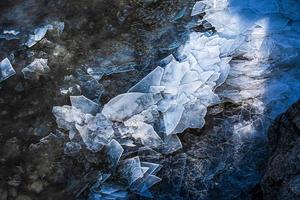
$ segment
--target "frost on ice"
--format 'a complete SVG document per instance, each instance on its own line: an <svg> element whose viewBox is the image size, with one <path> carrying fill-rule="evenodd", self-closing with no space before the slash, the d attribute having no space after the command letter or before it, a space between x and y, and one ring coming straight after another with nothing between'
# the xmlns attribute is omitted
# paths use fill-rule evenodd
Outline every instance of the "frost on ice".
<svg viewBox="0 0 300 200"><path fill-rule="evenodd" d="M16 73L11 64L8 58L6 58L0 62L0 82L1 82L16 74Z"/></svg>

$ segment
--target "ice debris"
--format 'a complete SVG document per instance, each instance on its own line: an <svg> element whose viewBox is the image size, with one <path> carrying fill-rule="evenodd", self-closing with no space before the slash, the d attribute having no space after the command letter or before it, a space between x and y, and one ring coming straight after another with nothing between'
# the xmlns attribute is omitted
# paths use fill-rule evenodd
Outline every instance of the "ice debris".
<svg viewBox="0 0 300 200"><path fill-rule="evenodd" d="M39 58L40 59L35 59L31 64L26 67L22 69L22 73L23 73L25 79L33 79L38 80L41 75L45 75L50 72L50 69L47 63L48 63L48 61L47 59Z"/></svg>
<svg viewBox="0 0 300 200"><path fill-rule="evenodd" d="M118 178L120 181L111 182L111 176L100 175L99 180L92 186L90 195L89 199L94 200L99 198L102 199L128 199L128 188L132 192L140 195L149 198L153 197L151 192L149 190L152 186L161 181L161 179L156 176L156 174L160 168L160 165L153 163L145 162L141 162L139 157L133 157L120 162L118 168Z"/></svg>
<svg viewBox="0 0 300 200"><path fill-rule="evenodd" d="M162 116L160 120L165 126L159 130L154 130L160 132L164 132L166 137L172 134L181 133L187 128L199 128L203 127L207 107L219 103L219 97L212 91L217 87L223 83L228 75L230 58L222 56L227 53L225 47L214 45L217 43L230 44L229 40L217 38L208 38L203 35L200 36L196 33L190 35L190 42L183 46L180 53L181 61L177 61L174 57L170 57L168 63L164 68L158 67L133 87L127 93L117 96L105 105L102 112L105 116L111 120L126 123L127 119L132 118L140 113L147 110L150 106L154 106L157 112ZM133 136L139 132L134 132Z"/></svg>
<svg viewBox="0 0 300 200"><path fill-rule="evenodd" d="M80 96L70 96L71 105L76 108L81 110L82 112L87 113L94 115L100 112L100 108L99 105L82 95Z"/></svg>
<svg viewBox="0 0 300 200"><path fill-rule="evenodd" d="M102 181L95 183L91 190L90 199L105 198L120 199L128 197L128 189L135 193L149 197L153 196L149 190L154 184L161 180L154 175L158 171L159 165L152 163L141 162L139 157L130 158L125 160L121 158L125 148L129 147L126 145L121 145L122 141L127 138L134 138L136 142L141 141L141 145L157 148L162 144L162 140L154 130L152 126L146 123L153 122L156 113L154 108L150 106L153 99L148 101L149 106L148 110L140 113L132 117L127 119L123 126L127 126L123 136L116 133L117 122L113 122L105 117L100 111L100 106L83 96L70 96L71 106L57 106L53 108L53 113L59 128L69 131L69 137L71 141L66 144L64 150L67 155L74 155L80 151L84 146L91 151L101 153L102 157L101 162L103 166L107 166L102 170L109 174L115 175L119 173L124 181L119 183L107 181ZM78 138L78 134L82 140L82 145ZM143 100L148 100L144 98Z"/></svg>
<svg viewBox="0 0 300 200"><path fill-rule="evenodd" d="M203 0L196 3L193 8L191 16L203 14L202 24L206 27L214 27L216 32L196 33L191 33L188 42L180 48L177 57L169 56L161 62L162 66L155 69L126 93L114 98L106 104L101 112L89 113L89 102L86 106L78 105L55 107L53 111L59 127L69 131L71 140L75 134L79 134L87 148L94 151L104 150L107 163L113 174L118 173L126 182L115 182L111 183L108 176L102 174L97 183L91 189L90 199L127 199L127 189L146 197L152 197L149 188L160 180L155 174L159 167L155 163L143 163L140 159L151 157L157 159L163 154L173 153L182 147L180 140L176 134L182 132L188 128L202 128L205 122L204 118L207 112L207 108L222 101L230 100L239 103L246 99L262 111L266 104L291 101L287 97L297 98L299 94L299 69L295 68L287 70L281 74L268 77L273 68L279 64L288 65L297 65L294 61L299 55L299 23L295 22L300 20L299 8L292 5L291 1L287 2L272 0L262 2L217 0ZM122 152L129 147L139 147L138 157L122 159ZM91 69L88 72L99 80L106 73ZM282 105L275 106L276 112L268 113L274 115L281 109ZM179 164L184 168L186 160L186 155ZM253 127L241 125L247 130ZM221 86L221 91L215 90ZM285 9L287 5L292 9ZM78 100L78 104L85 103ZM184 174L180 174L181 181ZM244 15L245 19L239 19Z"/></svg>
<svg viewBox="0 0 300 200"><path fill-rule="evenodd" d="M16 74L16 73L11 64L8 58L3 59L0 63L0 82L1 82Z"/></svg>

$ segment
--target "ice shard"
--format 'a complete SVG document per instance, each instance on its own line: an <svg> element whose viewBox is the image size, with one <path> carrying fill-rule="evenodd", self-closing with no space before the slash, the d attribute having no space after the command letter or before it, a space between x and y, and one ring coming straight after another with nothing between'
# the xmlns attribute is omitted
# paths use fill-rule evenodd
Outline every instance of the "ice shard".
<svg viewBox="0 0 300 200"><path fill-rule="evenodd" d="M26 67L22 69L22 72L25 78L28 79L33 79L38 80L40 76L48 74L50 71L50 69L48 65L48 61L47 59L39 58L40 59L35 59L31 64Z"/></svg>
<svg viewBox="0 0 300 200"><path fill-rule="evenodd" d="M124 150L120 144L115 140L113 139L110 143L106 145L105 149L106 157L107 157L106 159L108 163L110 169L115 169L121 157Z"/></svg>
<svg viewBox="0 0 300 200"><path fill-rule="evenodd" d="M83 141L87 147L89 149L95 152L96 152L100 150L113 139L114 131L112 127L112 123L104 116L100 113L96 114L98 115L89 118L84 125L75 124L75 126L79 133Z"/></svg>
<svg viewBox="0 0 300 200"><path fill-rule="evenodd" d="M100 112L100 108L99 105L89 99L84 96L80 95L82 96L70 96L71 105L76 108L81 110L82 112L92 114L94 115Z"/></svg>
<svg viewBox="0 0 300 200"><path fill-rule="evenodd" d="M115 121L119 121L121 122L128 118L145 110L156 103L160 98L160 96L148 93L125 93L114 98L105 105L102 111L102 114L111 120Z"/></svg>
<svg viewBox="0 0 300 200"><path fill-rule="evenodd" d="M147 93L150 91L150 87L153 86L160 86L161 79L164 72L164 69L160 67L158 67L151 72L144 78L134 86L127 91L131 93L134 92L138 92Z"/></svg>
<svg viewBox="0 0 300 200"><path fill-rule="evenodd" d="M16 74L16 73L11 64L8 58L3 59L0 63L0 82L1 82Z"/></svg>
<svg viewBox="0 0 300 200"><path fill-rule="evenodd" d="M35 29L33 34L30 34L28 39L25 45L30 48L32 47L45 37L46 34L48 30L52 30L55 29L59 31L61 33L64 29L64 23L62 22L57 22L57 21L47 25L41 26Z"/></svg>
<svg viewBox="0 0 300 200"><path fill-rule="evenodd" d="M50 30L52 26L48 25L46 26L44 26L37 28L34 30L34 34L29 35L29 39L28 40L25 44L29 48L33 46L38 42L43 39L46 34L49 28Z"/></svg>
<svg viewBox="0 0 300 200"><path fill-rule="evenodd" d="M121 163L119 168L121 176L125 179L126 179L129 186L131 185L140 178L142 178L144 173L143 172L141 165L141 163L139 157L133 157L135 158L130 158L125 160Z"/></svg>

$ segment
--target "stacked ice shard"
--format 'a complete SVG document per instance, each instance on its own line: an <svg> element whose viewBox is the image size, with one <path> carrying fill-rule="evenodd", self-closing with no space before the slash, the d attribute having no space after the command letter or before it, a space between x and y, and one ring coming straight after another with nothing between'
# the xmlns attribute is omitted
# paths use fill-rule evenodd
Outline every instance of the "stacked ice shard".
<svg viewBox="0 0 300 200"><path fill-rule="evenodd" d="M139 157L137 157L126 159L121 159L124 149L118 141L121 141L123 137L116 133L114 126L117 126L100 112L100 106L92 101L83 96L70 96L71 106L66 105L61 107L57 106L53 108L53 113L59 128L68 131L71 142L66 143L65 150L65 154L73 155L79 152L82 146L96 153L101 153L101 163L104 168L103 171L107 172L105 176L107 176L105 180L103 180L103 173L99 177L99 181L93 186L90 197L92 199L102 198L119 199L127 199L127 190L146 196L151 197L150 187L161 180L154 175L158 170L159 165L153 163L141 162ZM147 132L140 131L140 135L134 137L140 139L150 146L150 142L160 138L156 135L151 135L152 127L145 127L145 125L140 125L144 129L149 131ZM117 175L123 179L119 182L111 181L110 175L113 178ZM78 141L78 135L82 139Z"/></svg>
<svg viewBox="0 0 300 200"><path fill-rule="evenodd" d="M227 57L223 58L222 55L226 54L225 47L215 45L216 40L212 42L205 37L193 38L198 36L192 33L190 41L182 47L181 60L177 61L173 56L170 61L164 68L158 67L147 76L134 86L126 93L118 96L114 98L103 107L102 114L112 121L122 123L131 130L135 128L138 130L142 129L144 133L147 132L155 138L157 138L156 132L160 134L161 138L165 141L170 135L183 132L187 128L202 128L204 124L204 117L206 114L207 107L219 103L219 98L214 93L214 89L225 81L229 68L228 62L231 60ZM153 121L141 116L149 115L151 116L153 112L157 113L157 118ZM134 137L141 131L133 131L129 133ZM155 129L149 127L155 127L156 120L160 127ZM157 139L154 146L159 146L159 140ZM229 41L222 39L223 44ZM153 129L150 131L146 130Z"/></svg>
<svg viewBox="0 0 300 200"><path fill-rule="evenodd" d="M187 128L202 128L204 124L204 118L208 106L219 103L219 98L214 92L215 88L224 82L228 73L228 65L229 59L223 56L225 47L215 47L206 37L198 38L198 46L192 42L188 42L182 49L181 60L177 61L172 55L169 59L168 63L164 68L158 67L147 76L134 86L126 93L118 96L110 100L103 108L101 112L99 106L83 96L71 97L71 102L72 106L54 107L53 112L59 127L69 131L69 136L71 140L76 139L76 135L80 135L83 142L88 149L92 151L97 152L103 149L105 153L107 162L110 169L118 168L118 172L126 181L126 187L118 185L116 189L110 194L101 191L98 195L111 195L122 188L130 190L141 195L151 197L149 190L151 186L160 181L154 174L158 165L151 163L145 163L140 161L139 157L123 160L118 164L123 151L122 144L126 148L128 141L132 146L152 148L166 154L174 152L182 147L181 143L176 134L182 132ZM71 144L65 152L73 152L69 148L73 146L77 150L78 145ZM227 40L223 39L221 43L226 44ZM211 60L205 61L208 56ZM123 141L127 141L126 145ZM195 35L192 35L191 40Z"/></svg>

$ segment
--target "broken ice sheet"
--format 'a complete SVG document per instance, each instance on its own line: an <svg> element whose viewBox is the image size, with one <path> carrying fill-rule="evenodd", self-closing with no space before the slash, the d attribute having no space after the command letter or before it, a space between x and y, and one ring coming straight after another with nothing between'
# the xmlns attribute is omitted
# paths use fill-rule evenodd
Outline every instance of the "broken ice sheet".
<svg viewBox="0 0 300 200"><path fill-rule="evenodd" d="M185 16L187 8L188 7L185 7L183 8L176 13L171 19L170 21L173 22L179 19L180 19Z"/></svg>
<svg viewBox="0 0 300 200"><path fill-rule="evenodd" d="M170 154L177 151L178 150L182 148L182 146L181 142L179 138L176 134L172 134L168 136L167 135L165 139L164 140L164 144L162 146L162 152L165 154Z"/></svg>
<svg viewBox="0 0 300 200"><path fill-rule="evenodd" d="M142 196L148 197L150 198L152 197L152 193L149 190L152 186L161 181L161 179L160 178L155 176L154 174L160 169L160 165L153 163L145 162L141 162L141 167L144 169L143 174L144 172L143 177L140 178L131 185L130 190Z"/></svg>
<svg viewBox="0 0 300 200"><path fill-rule="evenodd" d="M144 146L153 147L158 147L162 144L162 140L161 139L155 131L153 127L151 125L144 123L142 123L135 129L133 135L132 133L132 137L136 139L137 140L141 140L141 141Z"/></svg>
<svg viewBox="0 0 300 200"><path fill-rule="evenodd" d="M136 66L136 63L132 62L121 65L115 66L96 67L89 67L86 72L98 81L105 75L109 75L117 73L122 73L131 71L135 70L134 66Z"/></svg>
<svg viewBox="0 0 300 200"><path fill-rule="evenodd" d="M151 187L161 181L162 179L154 175L149 175L144 178L142 178L141 183L135 186L135 188L131 190L136 193L149 198L153 197L151 192L149 190Z"/></svg>
<svg viewBox="0 0 300 200"><path fill-rule="evenodd" d="M142 167L147 167L148 169L146 173L146 175L156 174L160 169L160 165L155 163L145 162L141 162Z"/></svg>
<svg viewBox="0 0 300 200"><path fill-rule="evenodd" d="M172 60L165 68L164 72L160 85L163 86L176 86L180 85L180 81L181 81L185 73L189 71L189 63L187 62L183 62L181 63L175 60Z"/></svg>
<svg viewBox="0 0 300 200"><path fill-rule="evenodd" d="M85 116L80 110L67 105L64 106L54 106L52 112L56 119L56 124L57 122L58 127L63 129L69 131L69 136L71 140L76 132L76 130L75 123L82 124L85 122Z"/></svg>
<svg viewBox="0 0 300 200"><path fill-rule="evenodd" d="M120 158L121 158L122 154L124 151L124 150L121 145L117 141L113 139L110 143L105 146L106 160L106 161L108 164L110 169L115 169L118 163Z"/></svg>
<svg viewBox="0 0 300 200"><path fill-rule="evenodd" d="M184 111L184 107L181 105L174 105L166 111L163 115L165 128L166 130L166 134L169 135L174 131L177 125L180 121L182 115Z"/></svg>
<svg viewBox="0 0 300 200"><path fill-rule="evenodd" d="M161 157L161 153L158 152L154 150L149 147L140 147L138 150L138 156L141 158L148 160L148 159L159 160Z"/></svg>
<svg viewBox="0 0 300 200"><path fill-rule="evenodd" d="M159 86L161 81L162 76L164 71L164 69L160 67L157 67L139 82L127 91L130 92L140 92L147 93L150 91L150 87L153 86Z"/></svg>
<svg viewBox="0 0 300 200"><path fill-rule="evenodd" d="M89 199L92 200L103 200L101 199L110 200L123 200L128 199L128 192L123 187L113 183L104 183L104 184L100 186L100 190L91 194L90 195ZM99 195L99 198L94 196L97 194Z"/></svg>
<svg viewBox="0 0 300 200"><path fill-rule="evenodd" d="M64 86L61 88L60 89L60 94L63 95L68 96L73 95L77 95L81 94L81 89L79 85L77 84L70 86Z"/></svg>
<svg viewBox="0 0 300 200"><path fill-rule="evenodd" d="M86 97L81 95L82 96L70 96L71 105L76 108L80 110L84 113L88 113L94 115L100 112L100 108L99 105L87 98Z"/></svg>
<svg viewBox="0 0 300 200"><path fill-rule="evenodd" d="M185 129L190 128L201 128L203 127L205 123L204 118L206 114L207 110L206 106L201 103L201 101L199 101L193 104L189 104L185 105L185 112L183 112L183 113L180 120L176 126L176 127L173 132L174 133L182 133Z"/></svg>
<svg viewBox="0 0 300 200"><path fill-rule="evenodd" d="M81 70L77 70L76 73L76 78L75 80L80 86L82 94L89 99L97 103L98 103L104 91L104 87L95 79L91 76L87 74Z"/></svg>
<svg viewBox="0 0 300 200"><path fill-rule="evenodd" d="M43 26L35 29L34 32L34 34L29 35L29 39L28 40L25 44L29 48L33 46L38 42L43 39L43 38L46 34L49 28L51 28L50 25L46 25L48 26Z"/></svg>
<svg viewBox="0 0 300 200"><path fill-rule="evenodd" d="M90 149L91 151L98 152L105 145L109 143L111 141L114 134L114 130L113 130L111 121L108 120L105 116L100 113L96 114L98 115L89 118L86 122L88 124L82 126L78 124L74 125L79 132L83 141L89 150Z"/></svg>
<svg viewBox="0 0 300 200"><path fill-rule="evenodd" d="M35 59L31 64L26 67L22 69L22 73L23 73L25 79L33 79L38 80L41 75L45 75L50 72L50 69L48 65L47 66L48 61L47 59L39 58L40 59Z"/></svg>
<svg viewBox="0 0 300 200"><path fill-rule="evenodd" d="M3 59L0 63L0 82L1 82L16 74L16 73L11 64L8 58Z"/></svg>
<svg viewBox="0 0 300 200"><path fill-rule="evenodd" d="M140 178L142 178L144 173L143 172L141 165L141 163L139 157L133 157L135 158L130 158L125 160L120 163L119 170L121 177L127 180L129 186L133 183Z"/></svg>
<svg viewBox="0 0 300 200"><path fill-rule="evenodd" d="M104 107L102 111L102 114L106 116L109 119L113 121L117 121L121 122L132 116L141 112L145 110L151 106L157 103L157 102L161 97L160 95L156 95L147 93L125 93L120 95L119 95L108 102Z"/></svg>
<svg viewBox="0 0 300 200"><path fill-rule="evenodd" d="M91 187L91 191L89 195L89 200L98 200L107 199L116 200L116 199L120 200L125 199L123 200L128 199L128 193L124 187L116 183L114 183L110 181L107 184L107 181L110 176L110 174L103 174L101 173L96 183Z"/></svg>

